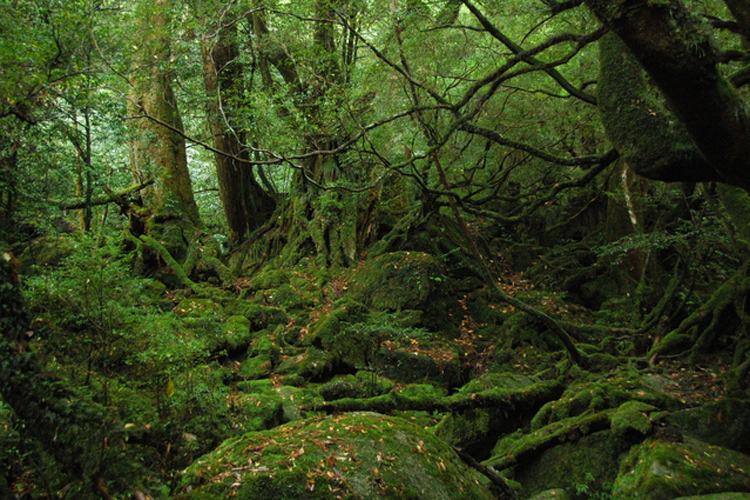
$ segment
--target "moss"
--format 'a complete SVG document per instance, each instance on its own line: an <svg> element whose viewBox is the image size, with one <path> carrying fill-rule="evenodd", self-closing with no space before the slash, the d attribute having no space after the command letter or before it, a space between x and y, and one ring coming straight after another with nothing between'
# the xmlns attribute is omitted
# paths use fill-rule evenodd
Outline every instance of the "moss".
<svg viewBox="0 0 750 500"><path fill-rule="evenodd" d="M0 399L0 482L2 482L3 478L9 474L13 460L20 458L16 454L20 451L18 447L21 441L21 437L14 424L15 416L10 406ZM2 492L2 488L0 484L0 492Z"/></svg>
<svg viewBox="0 0 750 500"><path fill-rule="evenodd" d="M308 380L314 381L324 378L332 373L334 368L333 364L334 360L328 353L314 347L310 347L303 352L295 356L285 359L275 370L277 374L286 375L294 373Z"/></svg>
<svg viewBox="0 0 750 500"><path fill-rule="evenodd" d="M269 429L277 426L281 424L283 420L283 414L282 399L273 388L260 392L254 392L250 394L242 393L233 398L232 405L233 403L234 422L235 428L241 429L247 431L259 431Z"/></svg>
<svg viewBox="0 0 750 500"><path fill-rule="evenodd" d="M458 393L473 393L480 392L485 390L501 388L510 389L519 389L531 386L540 381L536 378L517 373L506 373L489 373L478 378L472 380L459 389Z"/></svg>
<svg viewBox="0 0 750 500"><path fill-rule="evenodd" d="M537 454L541 451L562 443L577 439L587 434L600 431L609 428L614 409L597 413L566 418L551 423L543 427L527 433L520 430L506 436L497 443L492 450L492 457L484 463L500 470L511 467L520 461L526 460L530 456ZM550 484L546 487L554 486Z"/></svg>
<svg viewBox="0 0 750 500"><path fill-rule="evenodd" d="M647 435L653 427L647 414L658 409L654 406L638 401L629 401L620 405L613 416L611 422L611 429L614 435L619 437L634 434L641 437Z"/></svg>
<svg viewBox="0 0 750 500"><path fill-rule="evenodd" d="M678 353L689 349L693 344L695 340L692 335L681 333L678 331L673 331L668 334L657 344L651 349L647 355L649 358L655 355L663 355L677 352Z"/></svg>
<svg viewBox="0 0 750 500"><path fill-rule="evenodd" d="M532 429L538 429L550 423L560 419L617 407L628 401L638 401L652 405L660 409L678 409L681 405L679 401L646 385L638 374L627 371L623 371L603 380L598 379L592 380L585 379L570 386L559 400L548 403L538 412L531 422Z"/></svg>
<svg viewBox="0 0 750 500"><path fill-rule="evenodd" d="M30 242L28 247L19 255L18 260L26 267L34 265L43 266L55 266L59 264L74 252L74 245L68 238L57 236L42 236Z"/></svg>
<svg viewBox="0 0 750 500"><path fill-rule="evenodd" d="M633 447L627 457L622 463L619 474L614 484L613 492L614 498L639 498L647 500L667 500L681 496L707 494L735 490L747 490L750 486L750 458L734 451L692 440L682 443L669 442L658 440L647 440L643 444Z"/></svg>
<svg viewBox="0 0 750 500"><path fill-rule="evenodd" d="M247 379L259 379L268 376L271 372L273 364L270 354L259 354L259 355L251 357L242 362L240 368L240 376Z"/></svg>
<svg viewBox="0 0 750 500"><path fill-rule="evenodd" d="M209 299L188 298L180 301L173 311L180 317L193 318L198 318L215 316L221 314L221 307L213 301Z"/></svg>
<svg viewBox="0 0 750 500"><path fill-rule="evenodd" d="M717 190L721 198L722 206L736 230L738 235L746 244L750 244L750 197L744 189L724 184L717 184Z"/></svg>
<svg viewBox="0 0 750 500"><path fill-rule="evenodd" d="M461 378L459 364L453 359L448 360L436 359L428 355L406 349L381 349L374 362L374 366L378 373L390 379L406 384L423 382L427 381L444 388L452 388L458 386Z"/></svg>
<svg viewBox="0 0 750 500"><path fill-rule="evenodd" d="M281 359L280 349L271 337L272 336L266 334L258 337L253 342L249 351L249 355L252 356L268 355L270 358L273 364L279 363Z"/></svg>
<svg viewBox="0 0 750 500"><path fill-rule="evenodd" d="M181 486L194 489L176 498L199 498L200 492L205 491L213 495L227 495L236 490L238 498L303 498L318 499L341 498L450 500L456 498L491 500L492 495L480 485L473 471L463 464L450 447L404 420L370 413L356 413L346 415L314 418L288 424L269 431L250 433L225 441L218 449L196 461L186 471Z"/></svg>
<svg viewBox="0 0 750 500"><path fill-rule="evenodd" d="M667 421L681 430L683 434L687 434L710 444L729 448L744 453L750 453L750 400L726 399L708 403L699 407L687 409L675 412L667 417Z"/></svg>
<svg viewBox="0 0 750 500"><path fill-rule="evenodd" d="M383 255L367 262L353 274L348 292L349 297L375 309L388 311L419 310L424 312L424 325L437 331L452 330L447 312L458 304L450 291L450 285L445 274L445 270L432 255L420 252L395 252Z"/></svg>
<svg viewBox="0 0 750 500"><path fill-rule="evenodd" d="M316 392L310 389L295 387L290 385L287 385L276 388L276 392L282 400L283 421L286 422L301 420L309 416L307 412L303 412L301 408L324 403L322 398Z"/></svg>
<svg viewBox="0 0 750 500"><path fill-rule="evenodd" d="M255 303L248 303L238 301L224 309L227 314L245 316L250 322L252 331L256 331L264 329L272 329L278 325L285 325L289 323L290 319L289 315L283 309Z"/></svg>
<svg viewBox="0 0 750 500"><path fill-rule="evenodd" d="M243 316L233 315L224 319L222 326L224 331L224 339L227 346L231 349L237 349L249 345L254 335L251 331L251 324L250 320Z"/></svg>
<svg viewBox="0 0 750 500"><path fill-rule="evenodd" d="M251 278L251 286L250 290L276 289L284 285L289 283L292 276L291 272L284 269L269 266L262 271Z"/></svg>
<svg viewBox="0 0 750 500"><path fill-rule="evenodd" d="M618 472L618 459L621 449L618 440L612 437L608 431L601 431L570 442L565 442L544 451L516 471L515 479L522 484L526 494L534 494L552 488L563 488L573 492L583 487L590 491L602 491L615 480Z"/></svg>
<svg viewBox="0 0 750 500"><path fill-rule="evenodd" d="M355 375L348 375L338 376L318 388L318 393L327 401L345 398L366 398L384 394L391 390L394 386L393 382L378 376L374 373L370 372L359 372Z"/></svg>

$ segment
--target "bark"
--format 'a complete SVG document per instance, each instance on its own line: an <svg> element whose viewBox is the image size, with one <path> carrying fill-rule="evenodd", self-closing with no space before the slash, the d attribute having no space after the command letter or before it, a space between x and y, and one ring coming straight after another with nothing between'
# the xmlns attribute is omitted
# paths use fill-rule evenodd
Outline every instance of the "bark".
<svg viewBox="0 0 750 500"><path fill-rule="evenodd" d="M238 60L239 54L233 27L218 27L214 39L202 39L202 50L204 81L208 97L208 119L213 138L215 148L227 154L215 154L219 191L230 233L229 237L230 245L235 246L242 243L252 231L260 227L269 220L275 207L275 200L256 181L253 167L236 159L248 159L247 151L243 147L246 135L236 121L242 95L242 68Z"/></svg>
<svg viewBox="0 0 750 500"><path fill-rule="evenodd" d="M623 159L639 176L661 181L717 181L722 178L707 163L693 143L686 128L655 99L651 98L643 70L619 38L609 33L599 42L600 54L600 75L598 85L598 98L602 121L609 139L620 153Z"/></svg>
<svg viewBox="0 0 750 500"><path fill-rule="evenodd" d="M690 173L691 177L701 177L705 180L716 180L750 189L750 124L742 102L730 83L720 75L717 69L717 55L706 34L701 31L697 22L681 1L658 2L643 0L585 0L586 4L624 43L638 62L647 72L666 98L671 109L684 127L706 163L702 166L698 165Z"/></svg>
<svg viewBox="0 0 750 500"><path fill-rule="evenodd" d="M183 216L196 225L200 225L198 210L193 196L192 185L187 166L187 158L184 136L178 132L184 129L172 86L172 75L167 68L170 58L170 33L168 12L171 0L156 0L151 8L141 12L140 31L144 39L138 50L138 61L129 110L131 115L138 116L145 114L169 125L171 129L163 126L153 120L140 119L135 122L130 151L131 169L137 183L141 183L153 177L157 182L144 193L144 200L147 206L154 214Z"/></svg>

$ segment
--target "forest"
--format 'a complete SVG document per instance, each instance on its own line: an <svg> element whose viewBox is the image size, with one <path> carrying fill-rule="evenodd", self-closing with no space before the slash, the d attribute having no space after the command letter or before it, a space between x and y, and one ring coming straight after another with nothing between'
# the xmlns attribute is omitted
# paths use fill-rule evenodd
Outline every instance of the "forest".
<svg viewBox="0 0 750 500"><path fill-rule="evenodd" d="M325 499L750 500L750 1L732 0L0 0L0 499L211 500Z"/></svg>

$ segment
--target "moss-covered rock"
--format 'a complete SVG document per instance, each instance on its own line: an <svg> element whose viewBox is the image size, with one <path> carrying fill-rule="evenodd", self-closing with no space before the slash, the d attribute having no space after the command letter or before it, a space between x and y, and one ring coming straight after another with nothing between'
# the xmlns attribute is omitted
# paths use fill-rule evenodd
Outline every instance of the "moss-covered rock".
<svg viewBox="0 0 750 500"><path fill-rule="evenodd" d="M311 389L296 387L289 385L284 385L276 388L276 392L282 400L283 422L298 421L316 414L303 411L304 407L318 405L323 403L323 398L315 391Z"/></svg>
<svg viewBox="0 0 750 500"><path fill-rule="evenodd" d="M525 416L521 414L508 414L504 409L488 408L472 408L463 412L452 412L440 421L435 430L435 434L447 442L464 450L480 460L489 457L492 449L497 440L498 436L520 426ZM538 380L521 374L505 373L490 373L471 381L458 390L458 394L474 394L493 389L520 389L534 385Z"/></svg>
<svg viewBox="0 0 750 500"><path fill-rule="evenodd" d="M461 379L460 368L456 358L448 358L432 356L428 353L416 352L406 348L380 349L373 364L377 372L383 376L401 383L409 384L413 383L428 382L444 388L452 388L458 386Z"/></svg>
<svg viewBox="0 0 750 500"><path fill-rule="evenodd" d="M436 331L453 331L448 314L458 303L453 295L443 267L435 258L428 254L420 252L394 252L385 254L365 263L352 275L348 292L349 297L375 309L387 311L419 310L424 312L423 324Z"/></svg>
<svg viewBox="0 0 750 500"><path fill-rule="evenodd" d="M526 463L533 460L545 450L549 449L561 444L575 441L584 436L609 429L612 416L615 410L610 410L592 414L566 418L549 424L542 428L527 432L521 429L504 437L497 442L492 451L492 457L483 463L500 470L506 469L521 463ZM555 484L547 484L546 487L551 487Z"/></svg>
<svg viewBox="0 0 750 500"><path fill-rule="evenodd" d="M233 397L233 412L235 416L234 422L237 428L248 431L258 431L270 429L281 424L283 420L283 414L282 399L273 387L256 386L256 390L250 393L239 393Z"/></svg>
<svg viewBox="0 0 750 500"><path fill-rule="evenodd" d="M250 322L250 327L251 331L257 331L265 329L273 330L277 325L285 325L289 323L290 318L286 311L280 308L256 303L251 303L238 301L224 308L227 314L245 316Z"/></svg>
<svg viewBox="0 0 750 500"><path fill-rule="evenodd" d="M281 359L281 353L279 348L270 335L266 334L257 337L253 342L248 352L250 356L268 355L274 364L277 364Z"/></svg>
<svg viewBox="0 0 750 500"><path fill-rule="evenodd" d="M14 425L14 416L12 408L0 399L0 498L3 491L2 483L5 477L9 474L13 460L20 458L16 455L20 452L19 446L21 439L20 435Z"/></svg>
<svg viewBox="0 0 750 500"><path fill-rule="evenodd" d="M633 447L627 457L622 463L618 477L614 483L613 494L615 498L629 499L636 498L647 500L670 500L679 496L700 495L730 491L750 491L750 457L729 449L713 446L691 439L685 442L672 442L650 439L640 445Z"/></svg>
<svg viewBox="0 0 750 500"><path fill-rule="evenodd" d="M371 372L359 372L355 375L346 375L338 376L318 388L318 393L327 401L331 401L344 398L366 398L381 395L393 389L394 383Z"/></svg>
<svg viewBox="0 0 750 500"><path fill-rule="evenodd" d="M668 417L669 423L680 429L683 434L687 434L707 443L732 449L745 453L750 453L750 400L725 399L706 404L699 407L682 410L674 413Z"/></svg>
<svg viewBox="0 0 750 500"><path fill-rule="evenodd" d="M327 315L320 318L309 327L305 340L310 343L328 352L340 362L353 367L362 367L367 365L372 357L377 346L376 334L372 329L364 328L352 328L352 325L366 320L367 308L361 303L347 299L343 299L337 303L337 308Z"/></svg>
<svg viewBox="0 0 750 500"><path fill-rule="evenodd" d="M705 495L675 498L674 500L750 500L750 493L744 493L729 492L725 493L718 493Z"/></svg>
<svg viewBox="0 0 750 500"><path fill-rule="evenodd" d="M611 429L614 435L619 437L630 436L637 438L645 436L651 431L652 425L647 414L658 409L654 406L638 401L628 401L620 406L615 412L611 420Z"/></svg>
<svg viewBox="0 0 750 500"><path fill-rule="evenodd" d="M334 367L335 360L331 355L321 350L314 347L310 347L298 355L290 357L282 361L275 371L281 375L296 374L310 381L317 381L331 375L334 371Z"/></svg>
<svg viewBox="0 0 750 500"><path fill-rule="evenodd" d="M175 498L182 500L232 496L239 499L266 500L292 498L321 499L411 499L415 500L492 499L490 492L481 486L475 472L462 463L453 450L441 441L402 419L369 413L356 413L338 416L318 417L288 424L269 431L248 434L227 440L215 451L194 462L186 471L182 484L186 492Z"/></svg>
<svg viewBox="0 0 750 500"><path fill-rule="evenodd" d="M224 319L222 324L224 333L224 341L229 349L234 350L248 346L255 335L251 331L251 323L249 319L243 316L237 315L233 315Z"/></svg>
<svg viewBox="0 0 750 500"><path fill-rule="evenodd" d="M529 498L529 500L571 500L570 496L565 489L557 488L546 490L538 493Z"/></svg>
<svg viewBox="0 0 750 500"><path fill-rule="evenodd" d="M607 484L611 484L617 476L618 471L619 455L621 451L618 440L606 431L601 431L570 442L566 442L545 450L521 467L516 468L515 480L522 484L524 492L529 495L538 493L552 487L575 491L585 489L591 492L603 492Z"/></svg>
<svg viewBox="0 0 750 500"><path fill-rule="evenodd" d="M74 244L70 239L62 236L51 236L42 236L30 242L28 246L18 257L19 260L24 267L35 265L42 266L54 266L60 264L63 260L74 252Z"/></svg>
<svg viewBox="0 0 750 500"><path fill-rule="evenodd" d="M241 363L239 373L242 378L253 380L254 379L259 379L267 376L270 374L273 367L273 363L270 354L258 354L258 355L248 358Z"/></svg>
<svg viewBox="0 0 750 500"><path fill-rule="evenodd" d="M221 314L221 307L215 302L209 299L191 298L187 298L180 301L174 310L175 314L179 317L188 318L199 318Z"/></svg>

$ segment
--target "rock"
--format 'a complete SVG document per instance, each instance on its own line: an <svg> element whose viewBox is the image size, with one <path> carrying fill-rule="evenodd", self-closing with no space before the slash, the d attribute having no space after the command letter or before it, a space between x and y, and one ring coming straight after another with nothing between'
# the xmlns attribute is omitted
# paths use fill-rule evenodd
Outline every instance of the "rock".
<svg viewBox="0 0 750 500"><path fill-rule="evenodd" d="M568 494L566 490L558 488L554 488L540 492L529 498L529 500L570 500L571 498Z"/></svg>
<svg viewBox="0 0 750 500"><path fill-rule="evenodd" d="M333 359L328 353L314 347L310 347L303 352L295 356L290 357L283 361L276 369L276 373L281 375L296 374L310 381L320 380L333 372Z"/></svg>
<svg viewBox="0 0 750 500"><path fill-rule="evenodd" d="M666 442L661 440L650 439L632 448L626 459L622 462L619 475L614 483L613 494L615 498L636 498L644 500L671 500L680 495L702 495L724 492L728 490L750 491L750 457L729 449L710 445L690 438L683 443Z"/></svg>
<svg viewBox="0 0 750 500"><path fill-rule="evenodd" d="M540 452L536 457L516 469L515 480L522 484L525 492L532 494L546 490L554 485L572 491L585 490L589 492L604 492L606 484L611 484L618 474L618 459L620 452L619 442L607 431L600 431L573 441L561 444Z"/></svg>
<svg viewBox="0 0 750 500"><path fill-rule="evenodd" d="M277 325L285 325L289 323L290 319L289 315L282 309L277 307L273 307L255 303L246 303L238 300L237 302L225 308L227 314L238 315L246 317L250 322L250 327L252 331L257 331L265 329L273 330Z"/></svg>
<svg viewBox="0 0 750 500"><path fill-rule="evenodd" d="M259 379L265 377L270 374L273 364L269 354L261 354L249 358L242 362L239 370L240 376L246 379L253 380Z"/></svg>
<svg viewBox="0 0 750 500"><path fill-rule="evenodd" d="M209 299L188 298L181 300L174 310L175 314L179 317L192 318L198 318L220 314L220 305Z"/></svg>
<svg viewBox="0 0 750 500"><path fill-rule="evenodd" d="M243 386L244 391L250 389L250 393L238 393L233 400L233 411L237 415L234 422L246 431L259 431L273 428L281 424L283 420L283 412L282 399L270 383L268 384L257 384L253 386Z"/></svg>
<svg viewBox="0 0 750 500"><path fill-rule="evenodd" d="M675 498L674 500L750 500L750 493L741 493L730 492L726 493L720 493L705 495L698 496L684 497Z"/></svg>
<svg viewBox="0 0 750 500"><path fill-rule="evenodd" d="M614 435L618 437L625 437L632 436L635 438L641 438L649 433L653 426L647 414L658 409L654 406L638 401L628 401L619 406L614 414L611 421L611 429Z"/></svg>
<svg viewBox="0 0 750 500"><path fill-rule="evenodd" d="M252 340L254 336L251 330L251 324L249 319L244 316L237 315L227 316L223 322L224 337L227 347L231 350L235 350L247 346Z"/></svg>
<svg viewBox="0 0 750 500"><path fill-rule="evenodd" d="M455 499L490 500L495 497L480 483L477 473L464 464L448 445L405 420L372 413L355 413L338 416L318 417L287 424L268 431L247 434L226 440L217 449L197 460L186 471L182 482L183 492L175 500L190 500L233 497L239 500L289 498L321 499L354 498L366 500L385 499L451 500Z"/></svg>
<svg viewBox="0 0 750 500"><path fill-rule="evenodd" d="M571 385L560 399L549 403L542 408L534 418L531 423L532 430L539 429L552 422L583 414L587 412L593 413L612 408L616 408L629 401L639 401L662 410L675 410L680 408L681 404L678 400L645 384L639 375L625 372L605 380L596 382L584 381Z"/></svg>
<svg viewBox="0 0 750 500"><path fill-rule="evenodd" d="M745 453L750 453L750 400L726 399L696 407L675 412L666 419L673 425L681 430L683 434L687 434L707 443L732 449Z"/></svg>
<svg viewBox="0 0 750 500"><path fill-rule="evenodd" d="M440 359L405 348L394 347L380 350L373 364L379 374L385 377L404 384L427 382L447 389L458 386L461 378L459 365L456 359Z"/></svg>
<svg viewBox="0 0 750 500"><path fill-rule="evenodd" d="M393 389L394 383L371 372L359 372L355 375L348 375L338 376L323 385L318 389L318 393L327 401L331 401L344 398L366 398L381 395Z"/></svg>
<svg viewBox="0 0 750 500"><path fill-rule="evenodd" d="M475 408L462 412L452 412L440 421L435 431L436 435L447 442L462 449L481 461L489 457L493 447L500 435L520 426L521 415L507 415L505 409L489 408ZM510 373L489 373L466 384L457 392L461 394L473 394L492 389L520 389L534 385L538 380L522 374Z"/></svg>
<svg viewBox="0 0 750 500"><path fill-rule="evenodd" d="M421 252L394 252L385 254L365 263L353 275L350 280L351 285L348 291L348 297L360 302L374 309L388 311L419 310L424 313L423 325L436 331L454 330L449 321L449 302L456 306L457 302L451 291L443 266L431 255Z"/></svg>
<svg viewBox="0 0 750 500"><path fill-rule="evenodd" d="M23 272L30 266L34 265L43 266L55 266L61 263L64 259L72 254L74 250L74 245L68 238L60 236L42 236L31 241L26 249L17 257L21 263Z"/></svg>

